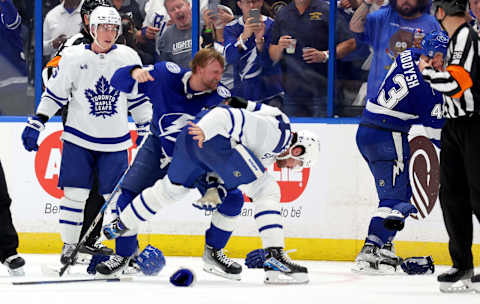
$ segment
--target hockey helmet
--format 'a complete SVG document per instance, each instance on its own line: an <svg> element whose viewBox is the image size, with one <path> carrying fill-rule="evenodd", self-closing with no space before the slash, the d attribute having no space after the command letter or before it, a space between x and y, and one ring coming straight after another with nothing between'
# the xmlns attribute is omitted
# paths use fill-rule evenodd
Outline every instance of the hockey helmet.
<svg viewBox="0 0 480 304"><path fill-rule="evenodd" d="M436 15L435 14L439 7L443 8L447 16L456 15L454 14L462 13L466 13L467 8L468 0L433 0L432 5L431 12L434 17Z"/></svg>
<svg viewBox="0 0 480 304"><path fill-rule="evenodd" d="M292 145L289 150L288 157L302 161L302 167L306 168L310 168L316 163L319 158L320 154L320 142L318 136L312 132L305 130L301 130L296 133L296 141ZM303 153L298 156L292 156L291 151L297 147L303 147Z"/></svg>
<svg viewBox="0 0 480 304"><path fill-rule="evenodd" d="M94 9L100 6L102 6L111 7L112 5L106 0L85 0L82 5L80 13L81 11L82 22L86 29L87 27L87 26L84 21L84 17L85 15L90 16L90 15Z"/></svg>
<svg viewBox="0 0 480 304"><path fill-rule="evenodd" d="M91 12L89 20L90 24L89 26L91 35L96 39L97 34L96 33L97 28L101 24L109 24L113 25L118 26L118 31L116 39L121 35L122 31L122 25L121 18L117 10L113 7L98 6Z"/></svg>
<svg viewBox="0 0 480 304"><path fill-rule="evenodd" d="M446 56L449 40L447 33L443 31L434 31L427 34L423 39L421 43L422 48L421 53L431 58L433 58L435 54L439 52L443 54L443 58L447 57Z"/></svg>

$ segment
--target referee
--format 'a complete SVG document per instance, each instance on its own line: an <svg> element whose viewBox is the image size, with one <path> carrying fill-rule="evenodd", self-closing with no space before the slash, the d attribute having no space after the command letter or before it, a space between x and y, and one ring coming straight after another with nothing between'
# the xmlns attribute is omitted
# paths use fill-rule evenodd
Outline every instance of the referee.
<svg viewBox="0 0 480 304"><path fill-rule="evenodd" d="M446 71L442 72L435 71L432 67L425 68L422 73L425 80L431 84L432 88L444 94L444 106L443 111L446 121L441 134L440 177L440 202L446 227L449 237L449 250L453 265L451 269L437 277L442 292L455 292L460 290L451 286L458 281L465 281L463 289L468 289L471 282L476 280L477 276L472 280L473 272L473 258L471 249L473 234L472 212L480 221L480 81L479 36L467 22L466 17L467 0L434 0L432 6L435 16L450 38L447 54Z"/></svg>

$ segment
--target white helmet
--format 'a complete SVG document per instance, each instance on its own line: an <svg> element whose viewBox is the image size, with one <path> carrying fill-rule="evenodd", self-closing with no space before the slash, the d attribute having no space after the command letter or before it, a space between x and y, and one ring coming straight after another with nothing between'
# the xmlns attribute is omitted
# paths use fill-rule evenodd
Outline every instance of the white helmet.
<svg viewBox="0 0 480 304"><path fill-rule="evenodd" d="M118 32L115 40L121 35L122 31L122 27L121 18L117 10L114 7L100 6L93 10L89 17L90 33L97 43L97 31L98 25L103 24L110 24L118 26Z"/></svg>
<svg viewBox="0 0 480 304"><path fill-rule="evenodd" d="M301 130L296 132L297 136L296 142L291 146L290 151L290 157L302 161L302 167L309 168L313 166L319 158L320 154L320 141L318 136L312 132L305 130ZM296 147L304 147L304 153L299 156L295 156L291 155L291 151Z"/></svg>

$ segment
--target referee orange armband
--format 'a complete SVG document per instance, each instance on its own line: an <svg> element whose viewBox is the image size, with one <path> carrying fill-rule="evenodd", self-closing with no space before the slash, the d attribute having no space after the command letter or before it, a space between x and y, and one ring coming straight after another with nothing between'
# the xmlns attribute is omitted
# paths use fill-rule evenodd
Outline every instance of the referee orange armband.
<svg viewBox="0 0 480 304"><path fill-rule="evenodd" d="M469 73L462 67L457 65L451 65L446 67L446 69L457 82L460 85L461 91L451 96L454 98L460 98L466 90L473 86L473 82L471 78Z"/></svg>

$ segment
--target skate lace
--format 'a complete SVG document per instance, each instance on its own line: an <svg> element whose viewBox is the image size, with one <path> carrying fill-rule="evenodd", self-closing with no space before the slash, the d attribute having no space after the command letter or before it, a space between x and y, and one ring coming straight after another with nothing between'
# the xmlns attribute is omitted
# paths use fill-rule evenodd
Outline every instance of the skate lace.
<svg viewBox="0 0 480 304"><path fill-rule="evenodd" d="M289 252L293 252L297 250L296 249L285 251L282 248L281 253L281 255L284 261L285 262L289 264L289 265L301 267L300 265L292 261L288 254Z"/></svg>
<svg viewBox="0 0 480 304"><path fill-rule="evenodd" d="M215 252L215 256L218 260L220 262L225 265L230 266L232 265L234 261L229 258L224 254L223 249L222 249Z"/></svg>
<svg viewBox="0 0 480 304"><path fill-rule="evenodd" d="M126 258L119 256L111 256L111 257L108 261L104 262L105 265L111 269L113 269L117 268L122 265L123 262Z"/></svg>

